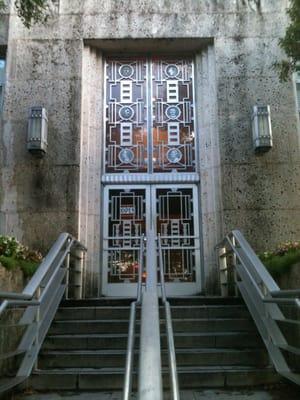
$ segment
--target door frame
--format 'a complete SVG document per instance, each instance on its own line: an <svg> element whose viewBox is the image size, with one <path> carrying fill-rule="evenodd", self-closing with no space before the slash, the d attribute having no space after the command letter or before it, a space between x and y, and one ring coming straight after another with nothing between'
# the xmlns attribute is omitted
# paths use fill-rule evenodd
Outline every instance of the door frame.
<svg viewBox="0 0 300 400"><path fill-rule="evenodd" d="M102 294L106 296L115 297L135 297L137 292L137 283L108 283L108 239L109 217L108 212L104 208L109 206L109 189L129 189L140 189L145 190L145 200L146 204L145 213L145 219L146 229L145 233L146 243L145 249L146 253L145 262L150 266L150 261L146 254L153 254L153 251L149 251L148 246L152 243L156 243L157 236L156 209L156 189L162 188L175 189L180 189L191 188L193 191L193 213L194 221L195 273L195 281L187 283L183 282L166 282L166 291L168 296L180 296L197 294L201 291L202 283L202 260L200 244L200 217L198 195L199 185L191 184L162 184L123 185L105 185L103 189L103 213L104 217L103 224L102 251L102 269L101 273L102 277ZM151 264L157 271L157 256L154 261L151 259ZM147 236L151 233L156 236L147 239ZM158 250L156 245L155 252Z"/></svg>

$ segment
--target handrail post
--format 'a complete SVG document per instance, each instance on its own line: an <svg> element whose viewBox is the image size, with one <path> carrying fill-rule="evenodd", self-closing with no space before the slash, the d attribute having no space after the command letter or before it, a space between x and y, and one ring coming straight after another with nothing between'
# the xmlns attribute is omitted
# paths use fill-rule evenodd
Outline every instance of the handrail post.
<svg viewBox="0 0 300 400"><path fill-rule="evenodd" d="M65 299L67 300L69 297L69 288L70 280L69 282L70 272L70 253L68 253L64 262L64 266L66 269L65 284L66 282Z"/></svg>
<svg viewBox="0 0 300 400"><path fill-rule="evenodd" d="M220 282L221 296L223 297L227 297L228 295L228 268L227 264L226 247L219 247L218 250L219 269L220 277Z"/></svg>
<svg viewBox="0 0 300 400"><path fill-rule="evenodd" d="M232 270L233 276L228 277L231 279L232 279L234 286L234 290L235 296L238 296L237 276L237 261L238 263L237 257L235 252L233 252L232 259L232 266L233 272ZM233 235L232 239L232 243L234 247L237 247L237 242L235 237Z"/></svg>
<svg viewBox="0 0 300 400"><path fill-rule="evenodd" d="M157 268L152 267L157 265L156 260L157 256L155 238L155 233L153 228L151 228L151 232L150 233L148 238L147 236L147 264L146 262L147 269L146 290L149 291L153 292L157 295Z"/></svg>
<svg viewBox="0 0 300 400"><path fill-rule="evenodd" d="M77 300L82 298L83 268L84 253L82 249L78 248L75 248L73 253L74 257L74 298Z"/></svg>
<svg viewBox="0 0 300 400"><path fill-rule="evenodd" d="M36 308L35 320L36 326L35 341L34 346L37 348L39 348L40 337L39 336L40 318L40 306L39 304ZM36 300L39 301L40 299L41 294L41 290L40 286L37 290L36 295ZM37 357L34 364L36 370L38 367L38 358Z"/></svg>

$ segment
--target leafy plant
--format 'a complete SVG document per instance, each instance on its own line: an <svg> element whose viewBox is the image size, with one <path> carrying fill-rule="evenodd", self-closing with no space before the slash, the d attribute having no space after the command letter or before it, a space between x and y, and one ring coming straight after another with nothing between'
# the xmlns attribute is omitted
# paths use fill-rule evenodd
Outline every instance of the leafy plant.
<svg viewBox="0 0 300 400"><path fill-rule="evenodd" d="M287 14L289 15L290 19L290 23L286 30L284 37L279 40L279 45L285 52L288 58L288 59L274 64L274 67L279 71L279 77L281 81L287 81L291 73L300 70L299 64L300 58L300 0L290 0L290 6L287 10Z"/></svg>
<svg viewBox="0 0 300 400"><path fill-rule="evenodd" d="M26 28L30 28L33 25L40 22L45 23L51 14L54 7L57 3L57 0L14 0L14 5L16 9L18 15ZM4 10L7 2L4 0L0 0L0 10Z"/></svg>
<svg viewBox="0 0 300 400"><path fill-rule="evenodd" d="M42 260L42 254L37 251L29 249L28 247L23 245L13 237L0 235L0 261L3 266L9 270L19 267L21 268L25 276L32 276L39 264Z"/></svg>
<svg viewBox="0 0 300 400"><path fill-rule="evenodd" d="M293 242L286 242L281 244L272 252L265 252L259 256L261 260L273 277L278 277L284 274L288 273L292 265L300 261L300 242L297 241Z"/></svg>

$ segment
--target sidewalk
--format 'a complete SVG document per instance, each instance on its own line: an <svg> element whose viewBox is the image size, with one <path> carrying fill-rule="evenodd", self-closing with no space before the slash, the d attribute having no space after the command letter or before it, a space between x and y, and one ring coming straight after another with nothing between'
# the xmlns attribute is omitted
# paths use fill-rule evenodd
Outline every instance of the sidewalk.
<svg viewBox="0 0 300 400"><path fill-rule="evenodd" d="M300 400L300 388L292 385L281 385L268 389L254 389L232 390L228 390L222 389L218 390L205 390L183 391L181 393L181 400L284 400ZM59 393L38 393L18 394L13 396L11 400L122 400L122 392L88 392L77 394L79 393L65 392ZM137 400L136 395L132 396L132 400ZM166 393L165 399L169 398Z"/></svg>

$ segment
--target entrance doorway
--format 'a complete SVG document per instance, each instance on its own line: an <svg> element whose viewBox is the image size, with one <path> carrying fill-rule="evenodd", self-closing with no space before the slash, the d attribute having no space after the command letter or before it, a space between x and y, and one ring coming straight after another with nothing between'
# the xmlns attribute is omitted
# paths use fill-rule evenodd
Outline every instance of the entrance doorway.
<svg viewBox="0 0 300 400"><path fill-rule="evenodd" d="M106 87L104 164L102 177L103 189L103 237L102 294L110 296L135 296L139 265L139 252L141 236L145 237L145 254L155 255L150 258L145 256L146 270L153 268L157 269L159 258L155 257L158 234L161 238L167 295L189 295L197 293L201 290L198 187L199 179L197 153L196 149L193 63L192 59L142 57L121 59L113 58L107 59L105 69Z"/></svg>
<svg viewBox="0 0 300 400"><path fill-rule="evenodd" d="M199 233L198 219L193 217L198 214L197 189L196 185L137 185L126 188L119 186L109 186L105 188L104 195L105 212L103 261L104 271L103 281L104 285L103 290L105 295L118 296L134 296L136 292L136 284L138 276L139 262L139 252L141 236L144 235L145 241L145 251L155 255L157 251L149 246L157 246L158 234L161 238L166 287L168 295L183 295L194 294L200 291L200 270ZM146 265L146 269L151 268L157 269L158 257L152 260L145 260L152 265Z"/></svg>

